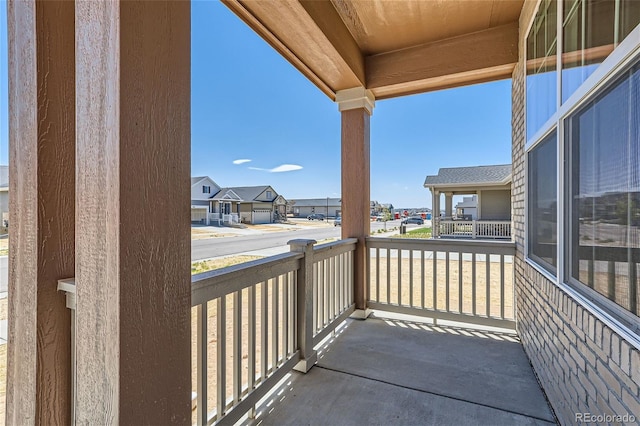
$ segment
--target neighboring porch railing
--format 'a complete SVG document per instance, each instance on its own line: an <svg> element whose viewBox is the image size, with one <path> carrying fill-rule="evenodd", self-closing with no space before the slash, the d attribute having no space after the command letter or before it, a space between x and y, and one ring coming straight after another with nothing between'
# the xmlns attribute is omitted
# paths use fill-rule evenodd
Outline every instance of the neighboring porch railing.
<svg viewBox="0 0 640 426"><path fill-rule="evenodd" d="M497 327L515 328L515 316L513 258L515 254L515 246L512 242L444 240L435 239L423 240L413 239L368 238L366 243L368 251L368 308L446 320L459 321Z"/></svg>
<svg viewBox="0 0 640 426"><path fill-rule="evenodd" d="M195 374L197 385L197 424L202 425L217 423L233 424L248 412L252 415L257 402L294 368L306 372L316 360L315 346L354 311L353 296L353 252L356 240L351 239L313 247L313 241L295 240L290 243L292 252L192 276L192 306L196 309L195 320L196 325Z"/></svg>
<svg viewBox="0 0 640 426"><path fill-rule="evenodd" d="M239 222L239 218L237 213L233 213L229 214L222 214L222 222L226 224L238 224Z"/></svg>
<svg viewBox="0 0 640 426"><path fill-rule="evenodd" d="M478 238L489 239L511 239L511 221L479 221L481 220L467 221L439 220L438 236L448 238L461 238L474 239Z"/></svg>

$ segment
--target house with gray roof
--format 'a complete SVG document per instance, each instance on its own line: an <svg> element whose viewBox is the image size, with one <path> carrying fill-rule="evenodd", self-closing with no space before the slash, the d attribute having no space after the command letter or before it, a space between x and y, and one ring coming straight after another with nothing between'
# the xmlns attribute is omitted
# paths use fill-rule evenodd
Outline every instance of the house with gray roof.
<svg viewBox="0 0 640 426"><path fill-rule="evenodd" d="M255 224L271 223L278 220L286 218L286 206L287 202L285 198L277 193L272 187L268 185L256 186L238 187L222 188L222 191L227 191L236 195L241 199L238 202L238 212L241 222Z"/></svg>
<svg viewBox="0 0 640 426"><path fill-rule="evenodd" d="M510 164L466 167L440 168L437 175L427 175L423 186L431 191L433 211L441 211L441 199L444 194L444 217L434 217L433 230L433 237L442 237L446 236L480 238L511 238L511 193L512 173ZM464 224L464 219L469 219L468 214L458 218L454 213L453 206L453 199L454 195L475 195L477 204L473 222Z"/></svg>

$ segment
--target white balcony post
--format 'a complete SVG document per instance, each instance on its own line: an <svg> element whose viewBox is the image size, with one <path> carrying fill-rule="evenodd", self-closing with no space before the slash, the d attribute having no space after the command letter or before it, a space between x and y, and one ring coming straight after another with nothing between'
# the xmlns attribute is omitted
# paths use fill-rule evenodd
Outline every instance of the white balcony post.
<svg viewBox="0 0 640 426"><path fill-rule="evenodd" d="M476 220L473 220L472 223L472 238L475 239L476 239L477 235L477 227L478 225Z"/></svg>
<svg viewBox="0 0 640 426"><path fill-rule="evenodd" d="M317 352L313 350L313 255L315 240L296 239L288 242L291 252L303 253L304 257L301 261L297 276L297 339L300 352L300 360L293 369L304 373L308 372L317 360Z"/></svg>

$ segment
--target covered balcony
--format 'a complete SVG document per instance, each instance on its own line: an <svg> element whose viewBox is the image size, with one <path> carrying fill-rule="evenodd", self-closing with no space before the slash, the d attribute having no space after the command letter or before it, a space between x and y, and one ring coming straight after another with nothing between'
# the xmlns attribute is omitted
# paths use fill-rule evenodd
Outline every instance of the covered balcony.
<svg viewBox="0 0 640 426"><path fill-rule="evenodd" d="M442 204L442 199L444 195L444 217L436 213L432 222L433 238L497 239L511 239L512 167L508 165L496 165L449 168L441 168L437 175L426 176L424 186L431 191L433 211L440 213ZM452 198L457 195L473 195L463 199L454 209Z"/></svg>
<svg viewBox="0 0 640 426"><path fill-rule="evenodd" d="M188 1L146 2L26 1L8 3L10 103L10 190L9 327L6 424L233 424L239 421L267 423L461 423L545 424L574 422L576 412L609 415L640 412L640 356L637 336L625 331L561 282L533 267L525 255L524 46L531 23L542 2L517 0L422 2L354 1L223 1L237 15L336 104L341 116L342 241L319 246L308 240L291 240L289 253L190 277L190 13ZM512 241L370 239L370 119L377 100L484 82L513 77L513 120ZM413 317L382 320L383 312ZM252 117L240 117L238 125L250 125Z"/></svg>

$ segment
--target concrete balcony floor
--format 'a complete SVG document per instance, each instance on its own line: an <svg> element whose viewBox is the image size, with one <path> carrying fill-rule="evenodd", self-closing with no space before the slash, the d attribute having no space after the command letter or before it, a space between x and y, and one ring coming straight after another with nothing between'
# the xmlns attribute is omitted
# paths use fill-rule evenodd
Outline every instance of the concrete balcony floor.
<svg viewBox="0 0 640 426"><path fill-rule="evenodd" d="M329 345L325 346L317 363L306 375L295 372L265 409L259 409L254 424L269 425L538 425L555 424L555 419L540 388L517 336L512 334L369 317L366 321L349 320Z"/></svg>

